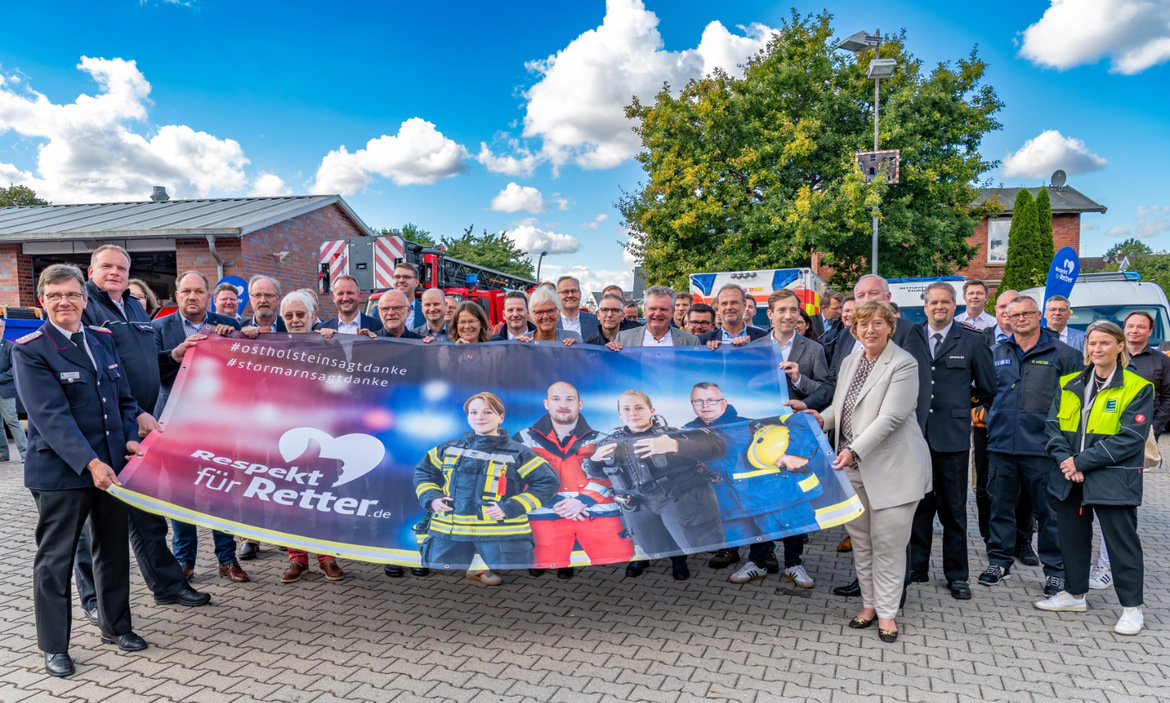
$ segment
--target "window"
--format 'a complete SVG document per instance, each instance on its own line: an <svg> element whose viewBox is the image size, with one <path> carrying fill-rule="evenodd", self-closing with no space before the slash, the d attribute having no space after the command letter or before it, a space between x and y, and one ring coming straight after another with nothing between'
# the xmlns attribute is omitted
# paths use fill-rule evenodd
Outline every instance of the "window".
<svg viewBox="0 0 1170 703"><path fill-rule="evenodd" d="M1010 218L988 219L988 246L987 251L989 264L1005 264L1008 255L1009 235L1011 222Z"/></svg>

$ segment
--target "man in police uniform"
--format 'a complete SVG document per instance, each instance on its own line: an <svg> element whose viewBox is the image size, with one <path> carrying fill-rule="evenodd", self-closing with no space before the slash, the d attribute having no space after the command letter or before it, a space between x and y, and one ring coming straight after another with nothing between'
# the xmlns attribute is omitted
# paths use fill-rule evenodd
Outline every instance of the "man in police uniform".
<svg viewBox="0 0 1170 703"><path fill-rule="evenodd" d="M122 365L121 369L139 406L139 432L127 439L135 439L158 427L152 413L160 393L160 372L154 335L149 316L128 289L130 257L124 248L114 245L104 245L92 252L88 281L85 285L87 300L81 319L83 324L100 327L109 331ZM190 589L183 570L167 545L167 524L162 517L131 507L129 511L131 544L144 579L159 604L172 603L189 606L200 606L210 601L210 595ZM91 551L90 529L82 531L77 551L75 570L78 596L85 614L93 625L98 626L98 612Z"/></svg>
<svg viewBox="0 0 1170 703"><path fill-rule="evenodd" d="M38 297L50 320L41 329L19 340L14 350L16 389L29 417L29 452L25 462L25 484L31 491L39 513L36 534L37 550L33 565L35 616L39 648L45 653L46 672L54 676L70 676L75 670L68 652L70 636L70 575L78 539L87 518L91 518L98 612L103 643L114 643L125 652L146 649L147 643L132 631L129 598L128 518L126 505L106 492L111 484L118 484L117 473L125 463L125 453L137 451L139 405L132 394L109 331L81 324L87 298L82 274L75 266L58 264L45 269L38 280Z"/></svg>

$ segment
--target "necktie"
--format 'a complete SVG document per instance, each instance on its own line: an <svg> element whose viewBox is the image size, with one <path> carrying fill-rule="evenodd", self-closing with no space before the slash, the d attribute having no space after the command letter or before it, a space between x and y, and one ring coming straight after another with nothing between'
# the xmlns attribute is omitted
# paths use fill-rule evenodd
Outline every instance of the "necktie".
<svg viewBox="0 0 1170 703"><path fill-rule="evenodd" d="M932 336L933 344L932 357L937 358L938 350L941 344L942 338L941 333L936 333Z"/></svg>
<svg viewBox="0 0 1170 703"><path fill-rule="evenodd" d="M72 342L77 347L84 350L84 334L80 331L71 334L70 338Z"/></svg>

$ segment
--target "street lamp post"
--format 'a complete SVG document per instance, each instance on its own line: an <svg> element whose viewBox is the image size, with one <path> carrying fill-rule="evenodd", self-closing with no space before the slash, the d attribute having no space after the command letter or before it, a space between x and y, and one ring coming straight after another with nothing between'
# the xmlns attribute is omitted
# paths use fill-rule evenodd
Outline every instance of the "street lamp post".
<svg viewBox="0 0 1170 703"><path fill-rule="evenodd" d="M538 264L536 274L538 285L541 281L541 268L544 257L550 253L546 250L542 250L540 254L538 260Z"/></svg>
<svg viewBox="0 0 1170 703"><path fill-rule="evenodd" d="M874 130L873 147L874 153L879 150L880 79L892 77L897 65L896 59L880 59L880 45L881 41L880 28L872 36L864 31L857 32L839 43L837 48L857 53L873 47L875 51L875 58L868 66L866 75L875 81L874 98ZM878 274L878 216L875 211L872 221L872 248L871 261L873 274Z"/></svg>

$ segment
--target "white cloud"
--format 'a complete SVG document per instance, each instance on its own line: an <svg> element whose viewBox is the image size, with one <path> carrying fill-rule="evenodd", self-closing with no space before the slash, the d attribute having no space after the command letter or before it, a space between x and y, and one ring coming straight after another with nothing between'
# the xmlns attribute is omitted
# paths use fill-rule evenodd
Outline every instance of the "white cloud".
<svg viewBox="0 0 1170 703"><path fill-rule="evenodd" d="M641 0L608 0L604 19L599 27L586 31L554 55L526 64L541 79L524 93L528 102L524 122L523 137L542 139L541 156L557 166L571 161L588 169L611 168L632 157L641 145L623 111L635 94L649 101L667 81L675 90L718 67L732 73L766 45L774 30L758 23L744 29L744 35L734 35L718 22L708 23L696 48L679 51L664 51L656 15L646 10Z"/></svg>
<svg viewBox="0 0 1170 703"><path fill-rule="evenodd" d="M550 199L557 205L557 209L564 211L569 209L570 205L569 200L558 193L554 193Z"/></svg>
<svg viewBox="0 0 1170 703"><path fill-rule="evenodd" d="M511 182L492 199L491 206L494 211L515 213L516 212L525 212L538 213L544 210L543 196L537 188L528 186L521 186L514 182Z"/></svg>
<svg viewBox="0 0 1170 703"><path fill-rule="evenodd" d="M1106 236L1122 238L1120 237L1129 237L1131 233L1131 229L1128 227L1118 225L1113 227L1106 231Z"/></svg>
<svg viewBox="0 0 1170 703"><path fill-rule="evenodd" d="M527 219L505 232L509 238L513 240L519 248L537 256L542 251L546 250L551 254L571 254L577 252L580 247L580 241L570 235L557 233L539 228L535 219Z"/></svg>
<svg viewBox="0 0 1170 703"><path fill-rule="evenodd" d="M1052 0L1051 5L1039 20L1024 31L1021 55L1038 65L1060 69L1066 69L1082 64L1095 62L1106 55L1110 58L1110 72L1126 74L1136 74L1170 59L1170 3L1160 0Z"/></svg>
<svg viewBox="0 0 1170 703"><path fill-rule="evenodd" d="M501 173L514 176L531 176L540 159L526 148L521 147L516 139L511 139L508 143L509 147L517 156L505 156L495 154L484 141L480 143L481 149L475 159L493 173Z"/></svg>
<svg viewBox="0 0 1170 703"><path fill-rule="evenodd" d="M392 179L397 185L430 184L466 171L465 160L469 157L466 148L445 136L435 128L435 124L414 116L402 123L396 135L383 135L368 141L365 147L351 153L343 145L327 154L322 160L310 189L314 193L335 193L349 195L365 189L376 175Z"/></svg>
<svg viewBox="0 0 1170 703"><path fill-rule="evenodd" d="M147 199L154 185L164 185L175 198L204 197L215 193L228 194L246 187L247 179L242 168L249 163L238 141L220 138L184 125L163 125L148 136L132 129L131 123L147 120L151 86L132 60L83 57L77 67L90 75L100 88L97 95L80 94L72 103L54 104L44 95L24 86L16 76L0 76L0 135L8 131L39 142L35 169L24 171L13 164L0 164L0 173L19 177L21 183L37 191L40 197L56 202L91 202Z"/></svg>
<svg viewBox="0 0 1170 703"><path fill-rule="evenodd" d="M600 224L604 222L608 219L608 214L602 213L595 217L593 221L580 225L584 229L597 230Z"/></svg>
<svg viewBox="0 0 1170 703"><path fill-rule="evenodd" d="M1138 217L1134 221L1133 231L1135 236L1141 238L1148 238L1166 232L1170 232L1170 205L1156 205L1152 206L1137 206Z"/></svg>
<svg viewBox="0 0 1170 703"><path fill-rule="evenodd" d="M248 197L258 197L285 196L292 195L292 191L279 176L269 173L261 172L254 181L251 191L248 193Z"/></svg>
<svg viewBox="0 0 1170 703"><path fill-rule="evenodd" d="M1018 150L1005 156L1002 168L1003 176L1010 178L1047 178L1058 168L1069 174L1087 173L1105 168L1109 164L1105 159L1091 152L1082 140L1070 137L1064 137L1058 130L1046 130L1036 137L1029 140Z"/></svg>

